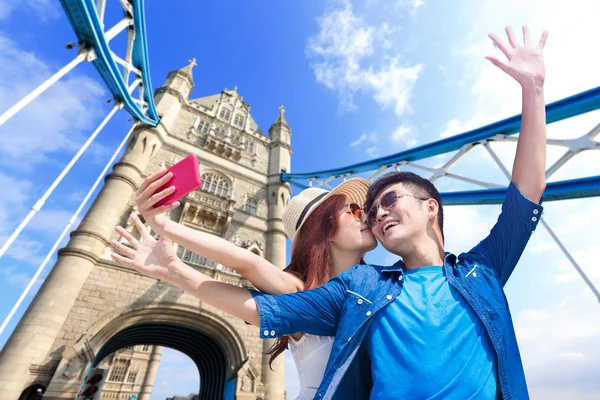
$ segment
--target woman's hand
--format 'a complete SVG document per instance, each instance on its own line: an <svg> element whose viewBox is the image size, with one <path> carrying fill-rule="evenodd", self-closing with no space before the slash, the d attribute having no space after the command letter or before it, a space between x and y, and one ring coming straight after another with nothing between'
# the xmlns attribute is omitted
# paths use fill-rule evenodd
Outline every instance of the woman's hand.
<svg viewBox="0 0 600 400"><path fill-rule="evenodd" d="M165 214L169 211L176 208L181 204L178 201L155 208L153 206L159 201L172 194L175 190L174 186L169 187L158 193L155 193L157 189L168 183L173 176L171 172L165 173L167 171L163 169L150 175L145 179L136 193L136 204L139 211L143 216L146 221L155 232L162 236L165 231L165 227L168 222L168 219Z"/></svg>
<svg viewBox="0 0 600 400"><path fill-rule="evenodd" d="M126 239L133 248L128 247L115 240L112 241L112 247L117 250L125 256L120 255L113 252L111 255L114 260L125 265L131 266L139 272L149 277L170 282L177 276L177 266L179 261L173 248L172 243L169 239L162 238L158 241L151 236L148 231L137 216L132 213L130 217L132 221L141 235L141 242L134 238L130 233L120 226L114 228L120 235Z"/></svg>

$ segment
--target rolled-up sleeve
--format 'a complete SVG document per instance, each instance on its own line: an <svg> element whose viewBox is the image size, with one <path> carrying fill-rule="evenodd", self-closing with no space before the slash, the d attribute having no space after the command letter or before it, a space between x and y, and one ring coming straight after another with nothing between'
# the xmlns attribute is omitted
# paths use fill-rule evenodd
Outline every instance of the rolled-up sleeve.
<svg viewBox="0 0 600 400"><path fill-rule="evenodd" d="M502 285L505 285L517 264L533 232L536 228L542 215L543 207L525 197L512 181L507 190L507 194L498 220L492 229L489 235L467 254L476 259L482 257L493 267Z"/></svg>
<svg viewBox="0 0 600 400"><path fill-rule="evenodd" d="M344 279L337 276L324 285L315 289L284 295L269 295L251 289L251 293L258 308L260 319L260 338L272 338L300 332L324 336L335 336L339 319L343 305L346 291Z"/></svg>

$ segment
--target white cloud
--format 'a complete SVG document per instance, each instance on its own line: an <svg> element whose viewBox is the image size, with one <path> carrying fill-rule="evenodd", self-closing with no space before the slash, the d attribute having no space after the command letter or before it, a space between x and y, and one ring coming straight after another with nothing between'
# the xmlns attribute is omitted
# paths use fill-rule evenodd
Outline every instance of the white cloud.
<svg viewBox="0 0 600 400"><path fill-rule="evenodd" d="M2 126L2 131L12 133L0 135L0 158L5 165L13 165L24 158L28 160L27 166L31 168L35 164L46 161L48 156L54 153L67 152L72 153L79 148L86 138L82 134L95 128L94 122L103 112L100 106L106 90L90 78L71 72ZM7 109L56 71L60 67L50 66L31 52L20 48L14 41L4 36L0 36L0 77L5 78L0 80L0 109Z"/></svg>
<svg viewBox="0 0 600 400"><path fill-rule="evenodd" d="M44 208L34 217L28 227L33 230L46 234L50 237L55 238L63 231L74 211L69 211L53 209L48 209ZM72 227L77 227L77 220L76 222Z"/></svg>
<svg viewBox="0 0 600 400"><path fill-rule="evenodd" d="M33 275L22 271L22 268L15 266L8 266L6 267L0 268L0 275L3 281L7 281L11 286L24 287L28 284L31 279Z"/></svg>
<svg viewBox="0 0 600 400"><path fill-rule="evenodd" d="M401 10L408 10L410 14L414 19L419 9L421 9L425 4L425 0L398 0L395 5L396 9Z"/></svg>
<svg viewBox="0 0 600 400"><path fill-rule="evenodd" d="M397 54L377 54L376 46L382 42L381 48L388 49L392 46L385 39L396 29L385 22L379 26L371 25L362 17L354 14L352 6L349 2L344 2L341 6L330 10L319 21L320 31L308 40L307 53L314 61L313 66L317 80L328 88L337 91L343 109L354 109L354 93L360 90L371 93L374 99L384 108L392 107L399 117L409 109L409 102L413 88L422 70L422 65L403 66ZM370 56L377 56L383 60L378 68L371 66L364 66Z"/></svg>
<svg viewBox="0 0 600 400"><path fill-rule="evenodd" d="M459 134L464 133L496 121L486 113L481 111L475 113L469 120L461 122L457 119L450 120L446 125L445 131L442 131L439 138L441 139L453 136Z"/></svg>
<svg viewBox="0 0 600 400"><path fill-rule="evenodd" d="M566 398L591 399L600 398L600 384L597 379L597 373L600 361L600 313L597 302L586 287L580 294L557 304L550 308L525 309L515 316L515 326L527 376L528 385L532 398L555 400Z"/></svg>
<svg viewBox="0 0 600 400"><path fill-rule="evenodd" d="M7 0L0 0L0 20L8 19L15 10L21 8L29 14L33 14L44 21L56 18L60 15L60 9L55 2L48 0L33 0L29 1Z"/></svg>
<svg viewBox="0 0 600 400"><path fill-rule="evenodd" d="M11 246L7 249L6 255L18 261L23 261L34 264L40 264L43 259L42 257L36 256L42 248L44 244L41 242L33 240L29 240L25 238L21 237L13 242ZM2 243L4 243L6 238L2 238Z"/></svg>
<svg viewBox="0 0 600 400"><path fill-rule="evenodd" d="M379 148L376 146L371 146L373 147L368 147L366 150L367 155L371 157L371 158L375 158L379 156Z"/></svg>
<svg viewBox="0 0 600 400"><path fill-rule="evenodd" d="M446 250L458 254L468 251L476 245L489 234L500 213L500 206L492 206L491 205L474 207L470 206L448 206L444 207L444 229L446 242L445 245ZM468 229L461 229L458 227L468 227Z"/></svg>
<svg viewBox="0 0 600 400"><path fill-rule="evenodd" d="M355 148L363 149L369 157L374 158L379 155L379 149L377 145L378 141L378 136L374 133L363 133L361 136L350 144L350 147ZM372 146L368 146L367 142L368 143L373 145Z"/></svg>
<svg viewBox="0 0 600 400"><path fill-rule="evenodd" d="M396 127L396 129L392 133L389 138L391 143L397 145L401 144L408 148L413 147L418 143L415 135L413 126L408 124L402 123Z"/></svg>
<svg viewBox="0 0 600 400"><path fill-rule="evenodd" d="M368 133L363 133L361 136L350 144L351 147L357 147L364 143L365 142L370 142L375 143L377 142L377 138L376 134L372 133L366 134Z"/></svg>
<svg viewBox="0 0 600 400"><path fill-rule="evenodd" d="M198 370L193 361L186 355L178 351L168 348L163 348L161 359L155 380L155 384L152 391L151 400L163 400L168 397L176 395L181 395L186 396L192 393L198 393L200 381Z"/></svg>

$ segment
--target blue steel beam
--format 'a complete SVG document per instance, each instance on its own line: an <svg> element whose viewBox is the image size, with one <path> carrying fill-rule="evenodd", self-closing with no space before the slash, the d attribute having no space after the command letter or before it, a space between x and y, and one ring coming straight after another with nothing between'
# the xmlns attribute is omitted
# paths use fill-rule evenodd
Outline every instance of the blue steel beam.
<svg viewBox="0 0 600 400"><path fill-rule="evenodd" d="M594 197L600 196L600 176L582 178L548 183L542 198L543 202ZM450 192L442 193L441 197L443 205L473 205L496 204L502 204L506 196L507 188L497 188L493 189L487 189L467 191Z"/></svg>
<svg viewBox="0 0 600 400"><path fill-rule="evenodd" d="M151 83L147 45L147 41L145 19L145 13L144 0L133 0L133 13L134 27L136 34L133 50L132 65L142 71L142 82L144 90L143 97L148 105L148 114L154 121L158 122L160 118L157 113L154 101L153 87Z"/></svg>
<svg viewBox="0 0 600 400"><path fill-rule="evenodd" d="M112 55L96 11L95 4L90 0L61 0L62 5L80 43L88 46L93 49L97 58L92 62L115 99L121 100L125 108L133 117L146 124L156 126L159 120L153 99L153 90L150 82L143 5L143 0L133 0L133 8L134 12L133 19L135 32L133 62L134 66L142 71L142 82L144 93L144 98L148 105L147 116L133 100L127 89L127 86Z"/></svg>
<svg viewBox="0 0 600 400"><path fill-rule="evenodd" d="M600 196L600 176L582 178L548 183L542 199L544 202L594 197ZM507 188L495 188L491 189L486 189L466 191L446 192L440 194L444 205L472 205L501 204L505 199ZM294 185L301 189L305 189L310 187L300 182L293 182Z"/></svg>
<svg viewBox="0 0 600 400"><path fill-rule="evenodd" d="M402 161L415 161L458 150L467 144L474 143L491 138L498 134L512 135L520 131L521 114L515 116L457 135L420 146L394 154L355 164L345 167L306 173L281 173L281 180L302 188L308 187L297 180L314 178L321 179L332 177L338 177L348 174L354 175L365 172L376 170L385 166L390 166ZM592 89L560 100L546 106L546 116L548 124L600 109L600 87Z"/></svg>

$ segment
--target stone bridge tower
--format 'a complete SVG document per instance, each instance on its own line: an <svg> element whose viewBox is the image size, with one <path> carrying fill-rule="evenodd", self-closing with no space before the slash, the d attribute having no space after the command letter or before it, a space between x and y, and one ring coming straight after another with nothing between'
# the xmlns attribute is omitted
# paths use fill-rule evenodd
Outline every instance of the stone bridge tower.
<svg viewBox="0 0 600 400"><path fill-rule="evenodd" d="M114 263L110 258L110 241L115 238L114 228L118 223L134 230L128 223L129 214L136 211L133 196L144 176L164 166L169 166L191 153L198 155L203 186L189 195L169 217L191 227L221 236L266 258L283 269L286 259L286 241L281 218L291 192L289 186L281 183L279 173L290 168L291 130L284 117L282 106L266 137L250 114L250 107L237 92L237 88L206 97L190 99L193 83L192 69L195 63L193 59L186 67L169 73L165 85L156 92L156 101L161 120L157 127L138 126L121 159L106 178L103 188L65 248L61 249L55 265L0 354L0 400L33 399L35 391L45 391L44 399L74 399L90 365L109 368L109 375L101 399L149 399L163 346L174 348L190 356L198 367L201 382L200 399L243 399L284 400L283 361L275 363L273 372L268 366L266 352L272 342L260 340L258 329L203 303L169 284L142 276L133 270ZM176 254L186 263L219 280L245 287L250 284L236 272L179 247Z"/></svg>

